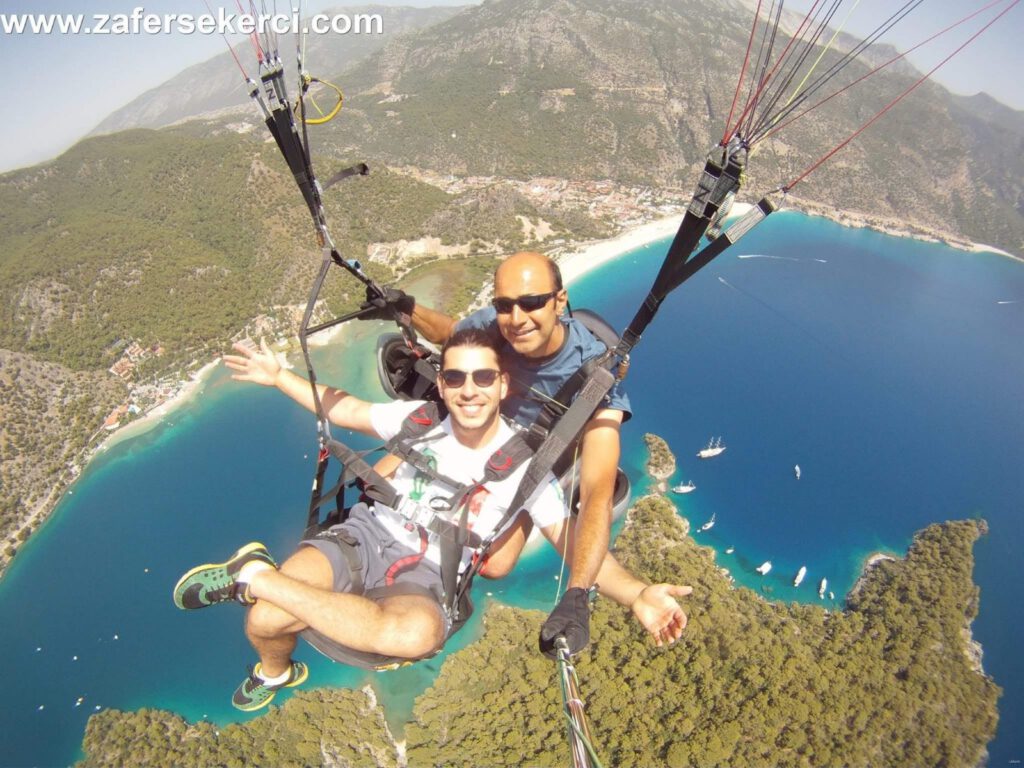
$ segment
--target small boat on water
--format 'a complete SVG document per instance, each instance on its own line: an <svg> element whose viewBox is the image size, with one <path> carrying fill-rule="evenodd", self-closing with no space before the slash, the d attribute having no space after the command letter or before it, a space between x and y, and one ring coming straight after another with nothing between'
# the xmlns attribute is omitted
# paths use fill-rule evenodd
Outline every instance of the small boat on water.
<svg viewBox="0 0 1024 768"><path fill-rule="evenodd" d="M684 494L692 492L696 489L696 485L691 481L685 484L680 483L676 485L671 488L672 492L680 494Z"/></svg>
<svg viewBox="0 0 1024 768"><path fill-rule="evenodd" d="M794 579L793 586L796 587L800 586L806 575L807 570L806 566L801 566L796 575Z"/></svg>
<svg viewBox="0 0 1024 768"><path fill-rule="evenodd" d="M725 550L725 554L733 554L735 550L735 549L732 545Z"/></svg>
<svg viewBox="0 0 1024 768"><path fill-rule="evenodd" d="M799 465L798 464L794 466L794 471L796 479L799 480L801 476L801 470Z"/></svg>
<svg viewBox="0 0 1024 768"><path fill-rule="evenodd" d="M721 445L721 437L710 439L708 446L697 453L697 458L706 459L715 457L726 451L726 446Z"/></svg>
<svg viewBox="0 0 1024 768"><path fill-rule="evenodd" d="M819 598L823 599L825 595L827 588L827 578L822 578L821 583L820 581L818 592Z"/></svg>
<svg viewBox="0 0 1024 768"><path fill-rule="evenodd" d="M714 526L715 522L715 513L713 513L710 519L703 524L700 528L700 531L706 531L710 529Z"/></svg>
<svg viewBox="0 0 1024 768"><path fill-rule="evenodd" d="M766 575L770 571L772 567L771 561L765 561L763 564L756 568L757 572L762 575Z"/></svg>
<svg viewBox="0 0 1024 768"><path fill-rule="evenodd" d="M834 600L835 599L834 592L830 591L828 592L828 596L830 600Z"/></svg>

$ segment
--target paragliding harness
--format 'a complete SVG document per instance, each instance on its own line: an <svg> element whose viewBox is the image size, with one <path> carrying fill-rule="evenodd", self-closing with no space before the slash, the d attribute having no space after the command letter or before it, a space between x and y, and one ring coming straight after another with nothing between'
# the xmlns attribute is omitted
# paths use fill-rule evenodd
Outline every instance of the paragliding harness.
<svg viewBox="0 0 1024 768"><path fill-rule="evenodd" d="M449 622L448 638L461 628L474 611L468 587L494 539L527 499L510 506L501 523L484 539L469 529L469 498L482 487L509 479L534 453L521 433L515 433L487 459L482 479L463 484L441 473L419 447L447 434L439 428L447 413L443 403L425 402L407 415L398 433L384 444L383 450L415 468L435 488L444 488L448 498L436 497L425 503L403 496L358 453L338 441L330 440L319 458L307 522L306 537L330 538L340 547L350 567L354 592L374 599L413 591L428 594L439 600ZM346 488L359 488L359 502L387 507L404 520L407 529L419 531L421 544L419 553L403 559L392 566L386 586L364 592L360 580L360 555L356 542L343 530L335 527L347 520L353 505L344 504ZM413 566L421 560L431 540L437 541L440 550L441 594L437 595L415 585L394 583L390 574ZM306 640L336 660L366 668L389 669L415 660L362 652L338 646L312 633ZM322 486L331 455L342 463L342 471L338 483L326 490ZM470 569L460 572L465 547L474 549ZM331 500L335 500L335 509L321 520L321 508ZM449 517L453 512L458 520Z"/></svg>

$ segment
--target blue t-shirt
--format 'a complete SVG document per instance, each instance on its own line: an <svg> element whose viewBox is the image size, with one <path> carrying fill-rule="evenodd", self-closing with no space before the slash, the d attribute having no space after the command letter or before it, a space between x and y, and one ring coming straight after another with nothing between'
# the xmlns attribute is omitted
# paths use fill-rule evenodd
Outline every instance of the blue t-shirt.
<svg viewBox="0 0 1024 768"><path fill-rule="evenodd" d="M494 307L487 307L473 313L458 323L456 329L477 328L491 331L500 337L505 370L510 374L510 390L500 409L503 414L524 426L533 425L544 401L554 396L565 382L588 360L607 351L604 343L595 338L587 328L574 318L562 317L561 321L566 327L563 345L558 351L544 358L530 358L514 352L498 331ZM629 399L617 381L605 397L605 407L623 411L625 421L631 417Z"/></svg>

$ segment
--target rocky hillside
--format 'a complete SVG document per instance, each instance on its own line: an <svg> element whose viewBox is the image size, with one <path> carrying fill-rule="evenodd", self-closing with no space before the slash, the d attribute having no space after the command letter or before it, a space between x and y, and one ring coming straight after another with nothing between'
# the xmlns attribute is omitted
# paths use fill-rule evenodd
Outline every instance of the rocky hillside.
<svg viewBox="0 0 1024 768"><path fill-rule="evenodd" d="M0 457L0 556L0 563L9 560L34 529L35 515L57 500L65 487L82 469L82 451L109 411L125 397L124 383L105 372L77 372L60 365L41 361L30 355L0 349Z"/></svg>

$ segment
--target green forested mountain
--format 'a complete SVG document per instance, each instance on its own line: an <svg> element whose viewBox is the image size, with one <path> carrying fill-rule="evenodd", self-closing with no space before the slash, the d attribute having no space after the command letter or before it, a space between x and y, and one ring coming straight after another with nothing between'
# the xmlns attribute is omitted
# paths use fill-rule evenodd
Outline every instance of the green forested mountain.
<svg viewBox="0 0 1024 768"><path fill-rule="evenodd" d="M625 610L601 600L591 626L594 643L576 664L596 746L605 765L614 766L971 766L980 764L996 728L999 688L977 667L967 630L978 609L978 591L972 582L973 542L986 530L983 522L958 522L932 526L917 535L905 559L879 563L867 573L841 613L814 606L768 602L748 589L735 589L716 568L711 551L695 544L665 497L648 497L637 504L616 544L623 561L645 577L693 585L695 594L684 600L690 621L681 642L655 650ZM562 766L570 764L554 664L534 650L542 614L493 605L487 612L483 638L447 659L434 686L418 699L405 730L404 754L409 766ZM302 692L266 717L221 729L219 739L205 723L190 726L172 713L107 711L92 717L86 730L84 767L132 764L187 766L252 764L254 754L266 756L267 764L294 766L314 764L392 765L399 753L379 725L380 713L346 718L362 697L344 690Z"/></svg>
<svg viewBox="0 0 1024 768"><path fill-rule="evenodd" d="M141 130L85 141L48 165L0 175L0 346L80 369L104 369L119 355L118 341L129 337L184 353L231 337L253 316L280 304L303 302L320 256L307 210L276 148L259 138L231 133L204 138L185 128L157 132ZM523 239L517 215L546 218L557 230L587 235L601 231L596 225L536 207L514 192L492 187L452 196L430 185L376 166L368 177L358 177L331 189L325 200L334 238L345 257L365 260L368 243L434 236L448 243L466 243L475 239L514 249ZM391 279L387 266L369 261L365 267L383 280ZM318 166L326 178L341 164L328 157ZM360 287L353 281L340 281L335 298ZM347 298L347 307L362 299L358 291Z"/></svg>

